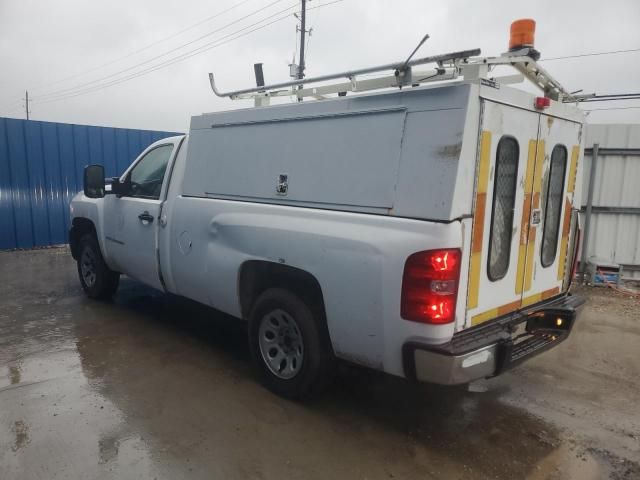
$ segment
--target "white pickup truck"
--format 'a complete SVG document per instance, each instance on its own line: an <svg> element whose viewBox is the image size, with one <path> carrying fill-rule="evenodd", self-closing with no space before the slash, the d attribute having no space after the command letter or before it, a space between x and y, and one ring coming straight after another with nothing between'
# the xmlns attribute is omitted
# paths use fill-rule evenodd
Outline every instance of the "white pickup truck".
<svg viewBox="0 0 640 480"><path fill-rule="evenodd" d="M583 117L559 84L535 62L535 49L523 48L498 58L471 58L453 54L394 65L395 74L383 79L356 81L356 72L334 89L339 96L328 98L332 86L289 90L289 94L323 99L193 116L189 134L160 140L147 148L120 177L105 181L103 167L95 165L85 169L85 188L71 203L70 245L84 290L91 298L107 298L116 292L120 273L163 291L187 297L248 322L249 344L265 386L282 395L300 399L325 384L336 357L409 379L444 384L459 384L494 376L567 339L582 300L568 293L576 257ZM490 79L489 74L494 65L512 65L546 92L542 98L506 85L513 77ZM279 85L224 94L234 99L254 95L258 104L282 92ZM416 65L436 61L435 73L411 71ZM405 87L346 96L344 92L394 86Z"/></svg>

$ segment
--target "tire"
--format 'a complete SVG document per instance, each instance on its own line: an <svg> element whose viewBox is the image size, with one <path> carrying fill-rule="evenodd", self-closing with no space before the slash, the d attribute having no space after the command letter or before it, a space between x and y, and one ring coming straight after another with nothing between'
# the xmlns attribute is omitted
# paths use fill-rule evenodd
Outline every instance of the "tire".
<svg viewBox="0 0 640 480"><path fill-rule="evenodd" d="M94 234L86 234L80 239L79 246L79 253L77 263L78 274L83 289L88 297L95 299L110 299L115 293L118 287L120 274L109 269L104 260L98 243Z"/></svg>
<svg viewBox="0 0 640 480"><path fill-rule="evenodd" d="M249 342L253 361L262 382L269 390L283 397L296 400L308 398L318 393L325 387L331 371L333 362L328 336L323 328L322 317L296 295L282 288L273 288L265 291L259 296L254 304L249 317Z"/></svg>

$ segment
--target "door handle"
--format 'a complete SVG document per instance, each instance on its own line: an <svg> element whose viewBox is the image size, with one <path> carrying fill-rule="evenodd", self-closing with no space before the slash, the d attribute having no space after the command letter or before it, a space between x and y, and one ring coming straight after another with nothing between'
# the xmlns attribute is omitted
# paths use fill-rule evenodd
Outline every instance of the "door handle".
<svg viewBox="0 0 640 480"><path fill-rule="evenodd" d="M137 216L141 222L145 222L152 223L154 219L154 217L147 211L146 211Z"/></svg>

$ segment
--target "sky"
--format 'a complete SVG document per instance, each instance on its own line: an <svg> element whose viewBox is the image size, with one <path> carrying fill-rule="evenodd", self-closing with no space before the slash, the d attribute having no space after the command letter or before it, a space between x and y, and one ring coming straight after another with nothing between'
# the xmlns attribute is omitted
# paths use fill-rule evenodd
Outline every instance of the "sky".
<svg viewBox="0 0 640 480"><path fill-rule="evenodd" d="M0 0L0 116L24 118L24 91L29 89L31 118L37 120L171 131L188 131L190 117L199 113L251 107L251 100L235 101L214 96L208 82L208 72L214 72L219 89L228 90L254 87L253 63L263 62L267 84L288 80L289 65L297 49L296 19L293 15L300 0L108 0ZM536 19L536 48L542 52L542 65L570 91L581 89L586 93L638 93L640 89L640 51L551 61L545 58L640 48L640 0L532 0L528 1L500 0L485 2L454 0L338 0L308 0L307 27L313 29L307 45L307 76L313 76L405 59L426 32L431 36L417 56L437 54L463 49L481 48L484 56L498 55L507 49L510 22L521 17ZM591 111L588 123L640 123L640 100L620 102L597 102L582 105L584 109L617 107L626 109Z"/></svg>

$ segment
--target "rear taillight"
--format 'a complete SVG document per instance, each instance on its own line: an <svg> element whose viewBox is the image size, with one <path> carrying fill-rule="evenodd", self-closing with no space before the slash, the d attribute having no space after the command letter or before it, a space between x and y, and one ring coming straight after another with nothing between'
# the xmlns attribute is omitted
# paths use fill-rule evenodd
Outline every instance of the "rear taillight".
<svg viewBox="0 0 640 480"><path fill-rule="evenodd" d="M407 320L433 324L444 324L454 321L461 257L460 249L443 249L418 252L408 257L405 264L402 284L401 307L401 317Z"/></svg>

